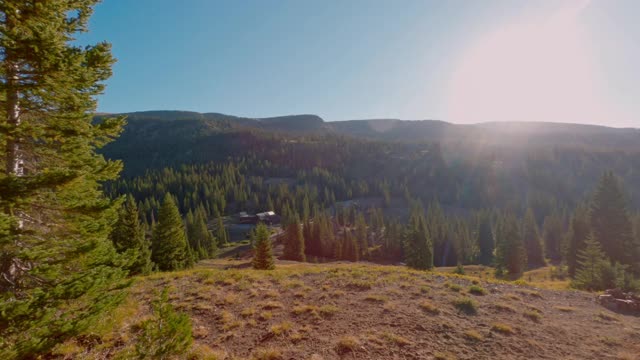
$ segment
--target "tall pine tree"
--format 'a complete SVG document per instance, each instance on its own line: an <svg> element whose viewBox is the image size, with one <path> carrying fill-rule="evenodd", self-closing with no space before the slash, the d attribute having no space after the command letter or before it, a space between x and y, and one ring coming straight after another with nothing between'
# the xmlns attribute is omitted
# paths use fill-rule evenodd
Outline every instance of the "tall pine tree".
<svg viewBox="0 0 640 360"><path fill-rule="evenodd" d="M275 268L272 250L272 244L269 236L269 232L265 224L259 223L252 233L255 254L252 263L254 269L263 270L271 270Z"/></svg>
<svg viewBox="0 0 640 360"><path fill-rule="evenodd" d="M491 218L489 212L483 212L478 217L478 224L477 239L479 251L478 260L479 263L485 265L489 265L493 264L494 258L495 243L494 236L491 224Z"/></svg>
<svg viewBox="0 0 640 360"><path fill-rule="evenodd" d="M504 214L498 222L496 230L496 265L498 269L507 270L512 275L519 276L524 272L527 262L527 256L526 251L518 224L518 222L513 214Z"/></svg>
<svg viewBox="0 0 640 360"><path fill-rule="evenodd" d="M284 238L284 254L283 258L287 260L302 261L306 261L305 254L305 240L302 229L301 225L297 216L293 216L293 221L288 224L285 231Z"/></svg>
<svg viewBox="0 0 640 360"><path fill-rule="evenodd" d="M159 212L158 223L154 230L152 240L152 259L160 271L168 271L184 269L190 266L192 261L190 248L189 247L183 222L178 209L171 195L167 193L164 199Z"/></svg>
<svg viewBox="0 0 640 360"><path fill-rule="evenodd" d="M414 205L411 212L410 219L407 230L405 234L405 250L404 250L407 266L417 269L424 270L433 268L433 246L424 216L424 211L420 205Z"/></svg>
<svg viewBox="0 0 640 360"><path fill-rule="evenodd" d="M531 208L529 208L526 213L522 225L522 236L527 256L527 261L530 268L543 265L545 263L543 246L533 212Z"/></svg>
<svg viewBox="0 0 640 360"><path fill-rule="evenodd" d="M153 264L151 261L151 244L147 239L139 219L139 214L135 200L131 195L128 195L122 207L119 211L118 218L110 235L110 238L117 252L126 254L129 263L126 267L129 271L129 275L148 274L153 270Z"/></svg>
<svg viewBox="0 0 640 360"><path fill-rule="evenodd" d="M576 287L587 290L601 290L603 286L603 271L607 266L608 261L599 243L591 233L586 239L584 249L580 250L577 256L577 269L575 278L571 284Z"/></svg>
<svg viewBox="0 0 640 360"><path fill-rule="evenodd" d="M590 212L590 223L591 229L596 240L601 244L602 248L609 259L613 262L618 262L622 264L636 267L636 271L640 270L637 267L640 260L640 253L638 245L634 240L632 226L627 209L627 203L624 191L618 178L611 172L607 172L602 177L593 197Z"/></svg>
<svg viewBox="0 0 640 360"><path fill-rule="evenodd" d="M573 277L575 275L578 264L577 254L584 249L587 238L590 234L588 208L583 205L579 205L571 218L569 226L569 230L565 238L564 253L564 258L568 268L569 275Z"/></svg>
<svg viewBox="0 0 640 360"><path fill-rule="evenodd" d="M121 263L108 236L116 214L116 205L103 196L100 184L116 178L121 168L120 163L107 161L95 151L118 135L123 123L122 119L103 119L95 123L91 117L96 108L96 96L103 92L105 80L109 79L114 61L108 42L81 47L73 42L77 34L86 31L96 0L46 1L3 0L0 5L0 195L0 357L4 359L34 357L91 325L94 318L122 298L117 285L127 273L114 264Z"/></svg>

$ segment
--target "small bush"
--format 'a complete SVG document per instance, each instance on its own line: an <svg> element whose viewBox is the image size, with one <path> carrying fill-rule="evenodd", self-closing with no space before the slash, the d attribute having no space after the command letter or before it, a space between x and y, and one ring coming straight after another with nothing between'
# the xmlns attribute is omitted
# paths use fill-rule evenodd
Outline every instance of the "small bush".
<svg viewBox="0 0 640 360"><path fill-rule="evenodd" d="M335 313L339 312L339 308L337 306L331 305L324 305L318 308L318 313L319 311L320 315L326 318L333 316Z"/></svg>
<svg viewBox="0 0 640 360"><path fill-rule="evenodd" d="M455 356L453 354L442 352L437 352L434 354L434 358L437 360L455 360Z"/></svg>
<svg viewBox="0 0 640 360"><path fill-rule="evenodd" d="M535 311L527 311L522 314L525 316L525 317L535 322L540 322L541 318L541 314L539 312Z"/></svg>
<svg viewBox="0 0 640 360"><path fill-rule="evenodd" d="M608 314L603 312L601 312L598 314L598 318L599 318L606 321L612 321L617 322L621 320L617 317L613 315Z"/></svg>
<svg viewBox="0 0 640 360"><path fill-rule="evenodd" d="M514 331L512 327L506 324L500 323L494 323L491 328L493 331L504 334L509 335L514 333Z"/></svg>
<svg viewBox="0 0 640 360"><path fill-rule="evenodd" d="M461 285L449 283L445 283L444 286L452 291L456 292L460 292L462 289Z"/></svg>
<svg viewBox="0 0 640 360"><path fill-rule="evenodd" d="M291 322L287 321L271 326L270 331L272 334L277 336L283 334L287 333L292 329L293 325Z"/></svg>
<svg viewBox="0 0 640 360"><path fill-rule="evenodd" d="M435 314L439 314L440 311L439 310L436 306L431 303L427 301L424 301L419 304L419 305L422 310L430 314L437 315Z"/></svg>
<svg viewBox="0 0 640 360"><path fill-rule="evenodd" d="M477 308L478 306L475 300L472 299L467 297L463 297L463 298L456 299L453 303L456 308L460 311L470 315L474 315L477 314Z"/></svg>
<svg viewBox="0 0 640 360"><path fill-rule="evenodd" d="M462 264L458 263L454 271L453 272L454 274L465 275L465 273L464 266Z"/></svg>
<svg viewBox="0 0 640 360"><path fill-rule="evenodd" d="M338 342L336 346L336 352L339 354L345 354L350 352L354 352L360 344L357 338L356 338L352 336L343 336Z"/></svg>
<svg viewBox="0 0 640 360"><path fill-rule="evenodd" d="M254 352L252 356L253 360L279 360L283 359L283 356L280 350L273 348L269 348L265 349L258 349Z"/></svg>
<svg viewBox="0 0 640 360"><path fill-rule="evenodd" d="M271 319L273 316L272 312L268 311L264 311L259 314L258 319L261 321L265 321Z"/></svg>
<svg viewBox="0 0 640 360"><path fill-rule="evenodd" d="M576 308L567 306L556 306L555 309L560 311L563 312L573 312L577 309Z"/></svg>
<svg viewBox="0 0 640 360"><path fill-rule="evenodd" d="M282 303L278 302L271 301L264 303L262 306L263 309L268 310L279 309L283 308L283 307Z"/></svg>
<svg viewBox="0 0 640 360"><path fill-rule="evenodd" d="M515 313L516 311L512 306L502 303L497 303L493 305L497 310L505 312L511 312Z"/></svg>
<svg viewBox="0 0 640 360"><path fill-rule="evenodd" d="M483 296L481 295L486 295L486 290L480 286L476 285L473 285L469 287L468 291L469 293L474 295L478 295Z"/></svg>
<svg viewBox="0 0 640 360"><path fill-rule="evenodd" d="M476 341L482 341L483 339L483 335L478 332L474 330L468 330L464 332L464 336L469 340Z"/></svg>
<svg viewBox="0 0 640 360"><path fill-rule="evenodd" d="M385 303L388 299L386 296L374 294L370 294L365 298L365 302L366 301L377 303Z"/></svg>
<svg viewBox="0 0 640 360"><path fill-rule="evenodd" d="M411 341L403 337L402 336L387 332L383 334L384 338L391 343L396 345L402 347L409 345L413 344L412 343Z"/></svg>
<svg viewBox="0 0 640 360"><path fill-rule="evenodd" d="M188 315L175 312L173 307L168 300L168 290L165 288L158 299L154 300L152 304L153 318L143 321L140 325L141 333L136 344L136 353L139 358L165 358L186 353L191 346L193 341L192 334L192 326L191 321Z"/></svg>

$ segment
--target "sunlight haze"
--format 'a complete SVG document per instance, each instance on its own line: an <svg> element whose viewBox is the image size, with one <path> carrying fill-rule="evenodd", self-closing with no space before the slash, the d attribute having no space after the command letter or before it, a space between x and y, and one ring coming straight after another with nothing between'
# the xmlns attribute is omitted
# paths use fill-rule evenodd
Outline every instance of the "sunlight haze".
<svg viewBox="0 0 640 360"><path fill-rule="evenodd" d="M460 123L496 121L543 121L599 124L618 127L639 127L640 93L640 50L636 43L640 35L640 27L634 17L640 10L638 2L630 0L502 1L403 1L401 5L388 1L310 2L288 1L190 1L183 5L164 0L127 2L120 0L107 0L97 6L91 24L92 32L80 38L81 43L109 39L118 62L107 93L101 98L99 111L108 112L173 109L261 117L306 113L316 114L328 121L371 118L436 119ZM126 3L127 12L120 11Z"/></svg>

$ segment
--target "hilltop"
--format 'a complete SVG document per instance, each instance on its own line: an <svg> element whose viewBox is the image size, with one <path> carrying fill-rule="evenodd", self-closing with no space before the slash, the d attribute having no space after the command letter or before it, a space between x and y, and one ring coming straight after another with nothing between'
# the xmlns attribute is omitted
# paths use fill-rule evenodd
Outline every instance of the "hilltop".
<svg viewBox="0 0 640 360"><path fill-rule="evenodd" d="M524 284L481 280L475 277L454 275L444 272L419 272L396 266L379 266L363 263L306 264L279 261L275 271L257 271L247 268L247 261L205 260L195 269L171 273L160 273L137 279L125 303L88 333L59 347L58 355L67 358L87 357L114 358L132 352L138 335L140 322L149 317L149 304L156 296L154 292L165 287L170 288L170 302L177 310L190 315L195 342L192 358L228 359L527 359L533 356L538 359L635 359L640 350L640 318L616 313L597 305L592 294L577 291L541 289Z"/></svg>

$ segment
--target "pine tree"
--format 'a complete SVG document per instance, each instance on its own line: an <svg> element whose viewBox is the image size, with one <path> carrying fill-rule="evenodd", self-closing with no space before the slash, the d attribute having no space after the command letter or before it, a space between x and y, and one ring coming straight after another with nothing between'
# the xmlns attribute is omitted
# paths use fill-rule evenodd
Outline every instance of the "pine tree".
<svg viewBox="0 0 640 360"><path fill-rule="evenodd" d="M547 257L553 260L560 260L562 255L562 241L564 233L564 227L562 217L556 212L554 212L550 215L545 217L543 224L543 235L546 253Z"/></svg>
<svg viewBox="0 0 640 360"><path fill-rule="evenodd" d="M253 260L253 268L260 270L271 270L275 268L272 252L272 246L267 227L263 224L258 224L252 235L255 253Z"/></svg>
<svg viewBox="0 0 640 360"><path fill-rule="evenodd" d="M216 220L216 235L215 237L217 241L217 247L219 248L223 247L227 245L229 241L229 236L225 227L223 219L221 216L218 216Z"/></svg>
<svg viewBox="0 0 640 360"><path fill-rule="evenodd" d="M94 123L92 116L96 108L96 96L103 92L114 61L108 43L85 46L74 45L73 40L78 33L86 31L96 0L60 1L45 1L3 0L0 4L0 89L0 166L0 294L0 355L3 359L35 357L91 325L95 317L118 302L123 297L118 285L127 274L116 265L121 262L108 236L116 214L117 204L106 199L102 193L100 183L115 179L121 168L121 163L107 161L95 151L118 135L122 127L123 119L103 119Z"/></svg>
<svg viewBox="0 0 640 360"><path fill-rule="evenodd" d="M406 262L407 266L417 269L425 270L433 268L433 246L423 213L422 207L418 205L414 205L411 214L407 231L404 237Z"/></svg>
<svg viewBox="0 0 640 360"><path fill-rule="evenodd" d="M183 269L188 267L192 262L192 257L186 236L184 225L178 209L171 195L167 193L164 199L159 212L158 223L154 230L152 242L152 259L161 271L170 271Z"/></svg>
<svg viewBox="0 0 640 360"><path fill-rule="evenodd" d="M479 256L478 260L480 264L486 265L490 265L494 262L494 257L495 243L493 231L491 225L491 219L488 213L483 213L479 215L478 233L477 231L478 237Z"/></svg>
<svg viewBox="0 0 640 360"><path fill-rule="evenodd" d="M640 256L638 253L638 247L633 238L632 226L628 212L624 191L619 181L612 172L607 172L602 177L593 197L590 212L590 226L595 239L601 244L602 248L609 259L613 262L618 262L622 264L635 266L637 262L640 262Z"/></svg>
<svg viewBox="0 0 640 360"><path fill-rule="evenodd" d="M543 246L538 230L535 218L532 210L530 207L527 211L523 220L522 229L522 236L527 256L528 264L530 268L543 265L545 263Z"/></svg>
<svg viewBox="0 0 640 360"><path fill-rule="evenodd" d="M305 254L305 237L304 239L302 228L297 217L298 216L294 216L293 221L287 225L284 236L284 242L285 240L283 258L287 260L302 261L306 261Z"/></svg>
<svg viewBox="0 0 640 360"><path fill-rule="evenodd" d="M368 233L367 224L364 217L363 213L357 213L355 220L355 241L357 242L359 251L359 257L366 259L368 259L368 246L369 248L368 239Z"/></svg>
<svg viewBox="0 0 640 360"><path fill-rule="evenodd" d="M591 233L585 241L585 248L578 253L577 258L577 269L575 278L572 284L578 288L589 290L601 290L603 286L603 268L607 265L608 261L599 243Z"/></svg>
<svg viewBox="0 0 640 360"><path fill-rule="evenodd" d="M189 214L187 217L187 236L191 248L197 255L198 259L204 259L214 257L216 254L218 249L216 240L207 228L206 221L206 213L203 208L199 208L194 215L191 215L191 219L189 221Z"/></svg>
<svg viewBox="0 0 640 360"><path fill-rule="evenodd" d="M525 269L527 262L527 256L525 247L521 235L517 220L513 214L504 214L498 222L496 230L496 265L499 270L505 269L512 275L521 275Z"/></svg>
<svg viewBox="0 0 640 360"><path fill-rule="evenodd" d="M577 265L578 267L577 259L578 261L577 254L583 249L584 249L587 238L590 235L588 210L585 206L581 205L575 209L569 225L569 231L565 238L564 253L564 258L568 268L568 272L571 277L575 276Z"/></svg>
<svg viewBox="0 0 640 360"><path fill-rule="evenodd" d="M129 264L126 268L129 272L129 275L148 274L152 271L153 267L151 260L151 244L147 239L139 219L139 213L135 201L131 195L128 195L123 206L119 211L118 218L110 235L110 238L117 252L126 254Z"/></svg>

